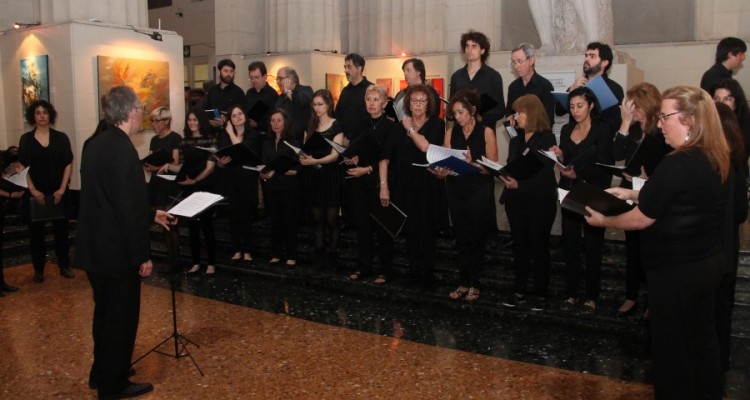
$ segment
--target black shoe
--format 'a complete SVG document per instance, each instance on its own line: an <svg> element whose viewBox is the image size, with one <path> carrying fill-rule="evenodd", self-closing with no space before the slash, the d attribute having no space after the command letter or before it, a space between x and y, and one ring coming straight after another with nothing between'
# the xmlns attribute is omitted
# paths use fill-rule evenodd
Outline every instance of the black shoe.
<svg viewBox="0 0 750 400"><path fill-rule="evenodd" d="M89 388L92 389L97 389L97 383L95 379L92 375L90 372L90 374L88 384ZM136 370L132 366L129 370L128 374L128 378L132 377L136 375Z"/></svg>
<svg viewBox="0 0 750 400"><path fill-rule="evenodd" d="M99 399L119 399L136 397L147 393L153 391L153 385L149 383L134 383L130 382L125 388L120 391L113 393L101 396L100 394Z"/></svg>
<svg viewBox="0 0 750 400"><path fill-rule="evenodd" d="M44 275L41 273L35 273L33 277L33 282L38 283L42 283L44 280Z"/></svg>
<svg viewBox="0 0 750 400"><path fill-rule="evenodd" d="M530 307L531 311L535 311L537 312L545 310L548 306L548 300L545 298L539 297L537 297L530 300Z"/></svg>
<svg viewBox="0 0 750 400"><path fill-rule="evenodd" d="M60 270L60 275L64 277L64 278L71 279L75 277L75 274L68 268L64 268Z"/></svg>
<svg viewBox="0 0 750 400"><path fill-rule="evenodd" d="M525 296L517 293L515 293L511 295L507 298L509 299L501 303L504 307L514 308L521 304L525 302Z"/></svg>
<svg viewBox="0 0 750 400"><path fill-rule="evenodd" d="M14 292L18 291L18 287L11 286L6 284L2 284L4 285L0 285L0 293L5 292Z"/></svg>

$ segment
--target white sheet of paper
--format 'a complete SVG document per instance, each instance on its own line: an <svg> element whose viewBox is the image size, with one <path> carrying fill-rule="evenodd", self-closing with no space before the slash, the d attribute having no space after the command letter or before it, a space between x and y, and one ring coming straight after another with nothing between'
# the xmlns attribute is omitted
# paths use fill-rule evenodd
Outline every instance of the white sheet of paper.
<svg viewBox="0 0 750 400"><path fill-rule="evenodd" d="M476 161L481 164L497 171L498 171L504 167L504 166L500 164L488 159L484 156L483 155L480 159Z"/></svg>
<svg viewBox="0 0 750 400"><path fill-rule="evenodd" d="M156 176L160 178L164 179L168 181L175 181L177 176L178 175L166 174L157 174Z"/></svg>
<svg viewBox="0 0 750 400"><path fill-rule="evenodd" d="M196 149L198 149L202 150L207 151L213 154L214 153L215 153L219 150L215 148L207 147L195 146Z"/></svg>
<svg viewBox="0 0 750 400"><path fill-rule="evenodd" d="M334 149L337 153L341 154L347 149L334 141L324 137L324 138Z"/></svg>
<svg viewBox="0 0 750 400"><path fill-rule="evenodd" d="M515 138L518 134L518 133L515 129L515 128L509 125L507 126L505 126L505 128L511 138Z"/></svg>
<svg viewBox="0 0 750 400"><path fill-rule="evenodd" d="M8 181L24 188L28 188L27 177L30 167L26 167L20 172L9 176L3 178Z"/></svg>
<svg viewBox="0 0 750 400"><path fill-rule="evenodd" d="M430 144L427 150L426 155L427 161L431 164L442 160L449 157L453 156L461 160L465 160L466 157L465 154L468 150L457 150L431 144Z"/></svg>
<svg viewBox="0 0 750 400"><path fill-rule="evenodd" d="M635 190L640 191L647 180L639 177L632 177L632 182L633 190Z"/></svg>
<svg viewBox="0 0 750 400"><path fill-rule="evenodd" d="M284 141L282 142L295 152L295 154L300 155L300 154L302 151L301 149L292 145L288 142L286 141Z"/></svg>
<svg viewBox="0 0 750 400"><path fill-rule="evenodd" d="M394 109L396 113L399 122L403 120L406 116L403 106L403 102L406 97L407 96L402 96L398 101L394 103Z"/></svg>
<svg viewBox="0 0 750 400"><path fill-rule="evenodd" d="M167 212L172 215L182 216L190 218L193 217L212 205L222 200L223 196L207 192L195 192L173 207Z"/></svg>
<svg viewBox="0 0 750 400"><path fill-rule="evenodd" d="M569 191L564 189L558 188L558 201L561 202L562 202L569 192Z"/></svg>
<svg viewBox="0 0 750 400"><path fill-rule="evenodd" d="M260 172L262 168L261 168L258 166L242 166L243 169L245 169L253 171Z"/></svg>

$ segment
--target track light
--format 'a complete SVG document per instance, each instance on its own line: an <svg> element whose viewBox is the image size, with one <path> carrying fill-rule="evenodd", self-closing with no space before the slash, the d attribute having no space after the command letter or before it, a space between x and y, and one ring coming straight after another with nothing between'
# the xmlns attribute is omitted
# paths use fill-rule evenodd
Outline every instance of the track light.
<svg viewBox="0 0 750 400"><path fill-rule="evenodd" d="M24 28L34 26L38 26L41 24L40 21L35 21L37 22L28 23L18 22L14 22L13 27L16 29Z"/></svg>

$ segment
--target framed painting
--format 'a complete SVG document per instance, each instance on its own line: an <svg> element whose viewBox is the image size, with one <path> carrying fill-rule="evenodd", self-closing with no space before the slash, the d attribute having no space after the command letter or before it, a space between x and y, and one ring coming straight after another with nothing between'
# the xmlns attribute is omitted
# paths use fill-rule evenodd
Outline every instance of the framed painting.
<svg viewBox="0 0 750 400"><path fill-rule="evenodd" d="M33 102L41 99L49 101L49 86L48 63L48 55L28 57L20 60L20 66L22 89L22 102L23 108L22 113L24 113L28 106Z"/></svg>
<svg viewBox="0 0 750 400"><path fill-rule="evenodd" d="M142 125L144 129L152 129L149 117L150 112L159 107L169 107L169 63L165 61L158 61L131 59L115 57L97 56L98 88L100 96L115 86L126 85L131 87L139 98L144 108ZM103 117L101 109L99 117Z"/></svg>
<svg viewBox="0 0 750 400"><path fill-rule="evenodd" d="M387 92L387 96L388 98L392 98L393 97L392 86L393 88L392 79L390 78L379 78L381 79L376 79L376 84L381 86L385 88Z"/></svg>
<svg viewBox="0 0 750 400"><path fill-rule="evenodd" d="M338 74L326 73L326 88L331 92L334 106L337 104L340 94L342 90L348 83L346 76L342 74Z"/></svg>

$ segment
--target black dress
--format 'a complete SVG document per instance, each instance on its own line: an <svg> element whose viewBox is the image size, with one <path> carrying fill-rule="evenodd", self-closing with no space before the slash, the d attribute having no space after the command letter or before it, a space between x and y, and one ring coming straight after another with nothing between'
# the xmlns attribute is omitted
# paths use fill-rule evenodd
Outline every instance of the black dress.
<svg viewBox="0 0 750 400"><path fill-rule="evenodd" d="M192 260L194 265L199 265L201 258L200 234L202 230L206 243L207 265L216 265L216 247L214 223L214 207L200 214L199 219L192 219L188 220L189 232L189 238ZM203 136L199 137L187 137L183 139L182 144L183 168L192 168L185 172L188 178L194 179L205 170L209 153L195 147L215 148L217 144L216 138L212 136ZM178 185L183 191L183 198L194 192L201 191L211 192L215 190L215 174L213 173L192 185Z"/></svg>
<svg viewBox="0 0 750 400"><path fill-rule="evenodd" d="M305 166L302 170L302 175L303 189L308 207L313 208L338 208L341 204L341 189L343 180L343 176L338 164L334 162L333 163L323 164L319 169L312 166ZM336 135L343 132L341 125L338 121L334 121L330 127L326 130L321 132L315 132L312 134L319 134L330 140L334 139ZM314 158L322 158L330 154L331 149L329 148L317 154L309 154Z"/></svg>
<svg viewBox="0 0 750 400"><path fill-rule="evenodd" d="M163 207L173 203L173 198L180 192L173 182L157 177L156 173L152 173L148 185L149 200L152 207ZM157 134L151 138L149 150L152 153L163 150L171 154L175 149L179 149L183 138L177 133L173 131L161 139Z"/></svg>
<svg viewBox="0 0 750 400"><path fill-rule="evenodd" d="M272 235L271 256L282 259L293 260L297 259L298 242L297 237L297 224L300 207L300 184L298 175L287 175L275 172L271 178L263 182L266 209L270 215ZM276 142L275 138L271 137L263 143L262 161L265 166L279 157L288 157L296 160L296 156L291 149L280 141ZM294 139L288 139L289 143L296 147L300 146L299 142ZM293 169L299 171L299 165Z"/></svg>

